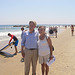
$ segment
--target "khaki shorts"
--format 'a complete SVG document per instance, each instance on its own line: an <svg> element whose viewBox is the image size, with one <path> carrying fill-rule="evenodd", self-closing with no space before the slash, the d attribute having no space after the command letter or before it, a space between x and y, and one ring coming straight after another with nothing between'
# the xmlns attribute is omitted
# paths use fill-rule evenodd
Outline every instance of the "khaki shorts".
<svg viewBox="0 0 75 75"><path fill-rule="evenodd" d="M47 61L50 56L50 54L49 54L45 56L39 56L39 63L41 64L45 63L45 65Z"/></svg>

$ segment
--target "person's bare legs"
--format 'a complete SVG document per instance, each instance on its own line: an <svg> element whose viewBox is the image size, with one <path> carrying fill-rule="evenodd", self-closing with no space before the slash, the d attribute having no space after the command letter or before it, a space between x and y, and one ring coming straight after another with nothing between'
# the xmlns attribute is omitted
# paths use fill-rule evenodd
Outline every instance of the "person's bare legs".
<svg viewBox="0 0 75 75"><path fill-rule="evenodd" d="M73 30L72 32L72 37L73 35Z"/></svg>
<svg viewBox="0 0 75 75"><path fill-rule="evenodd" d="M41 64L42 75L44 75L45 69L45 65L43 64L45 63Z"/></svg>
<svg viewBox="0 0 75 75"><path fill-rule="evenodd" d="M13 46L15 47L15 54L17 54L18 53L17 48L17 46Z"/></svg>
<svg viewBox="0 0 75 75"><path fill-rule="evenodd" d="M57 39L57 32L55 32L55 35Z"/></svg>
<svg viewBox="0 0 75 75"><path fill-rule="evenodd" d="M49 66L46 64L45 63L46 71L46 75L48 75L49 70Z"/></svg>

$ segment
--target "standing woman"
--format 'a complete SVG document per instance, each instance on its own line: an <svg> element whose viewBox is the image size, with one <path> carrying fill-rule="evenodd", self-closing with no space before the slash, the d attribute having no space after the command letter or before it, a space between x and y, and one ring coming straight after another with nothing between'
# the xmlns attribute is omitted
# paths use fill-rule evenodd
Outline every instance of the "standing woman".
<svg viewBox="0 0 75 75"><path fill-rule="evenodd" d="M72 35L73 37L74 29L74 25L71 25L71 29Z"/></svg>
<svg viewBox="0 0 75 75"><path fill-rule="evenodd" d="M39 58L39 62L41 65L42 75L44 75L45 71L46 73L46 75L48 75L49 69L49 67L46 63L49 57L51 60L53 58L52 51L52 43L50 38L45 32L45 26L40 26L38 30L39 32L38 42L38 46L39 52L38 50Z"/></svg>
<svg viewBox="0 0 75 75"><path fill-rule="evenodd" d="M57 27L54 27L54 30L56 38L57 38Z"/></svg>

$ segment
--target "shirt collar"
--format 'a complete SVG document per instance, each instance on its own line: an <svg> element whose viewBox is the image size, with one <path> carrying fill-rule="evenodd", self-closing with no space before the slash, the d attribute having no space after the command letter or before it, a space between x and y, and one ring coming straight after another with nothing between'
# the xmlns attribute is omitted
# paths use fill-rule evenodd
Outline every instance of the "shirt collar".
<svg viewBox="0 0 75 75"><path fill-rule="evenodd" d="M33 34L35 31L35 30L31 33L29 31L29 34Z"/></svg>

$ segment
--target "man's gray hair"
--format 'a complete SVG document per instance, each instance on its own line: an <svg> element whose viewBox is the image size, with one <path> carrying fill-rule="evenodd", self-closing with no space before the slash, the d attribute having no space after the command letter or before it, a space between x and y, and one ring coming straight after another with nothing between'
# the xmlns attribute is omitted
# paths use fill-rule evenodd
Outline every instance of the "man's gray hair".
<svg viewBox="0 0 75 75"><path fill-rule="evenodd" d="M29 21L29 24L32 23L36 26L36 22L34 21Z"/></svg>

